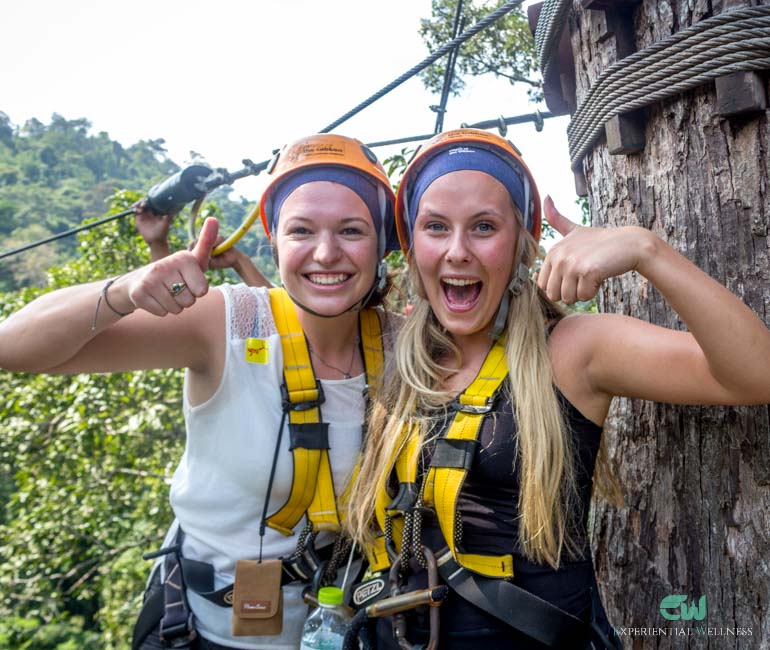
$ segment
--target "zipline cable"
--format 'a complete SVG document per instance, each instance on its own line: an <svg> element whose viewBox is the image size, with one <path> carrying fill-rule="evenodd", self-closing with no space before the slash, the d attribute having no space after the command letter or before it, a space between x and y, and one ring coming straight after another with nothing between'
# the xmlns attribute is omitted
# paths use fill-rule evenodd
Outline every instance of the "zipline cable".
<svg viewBox="0 0 770 650"><path fill-rule="evenodd" d="M459 46L452 50L447 58L445 73L442 85L442 91L440 101L437 106L430 106L437 113L434 131L437 134L443 130L444 117L449 96L451 85L454 78L454 72ZM456 38L461 30L464 26L464 19L462 19L463 4L463 0L458 0L452 27L452 38Z"/></svg>
<svg viewBox="0 0 770 650"><path fill-rule="evenodd" d="M320 131L318 133L327 133L348 120L408 80L448 53L452 51L521 4L525 0L510 0L447 43L406 72ZM270 161L266 160L256 164L248 160L243 160L244 168L236 172L230 173L225 170L213 170L212 175L202 184L206 186L204 194L220 186L228 184L250 175L256 175L267 167ZM40 241L0 254L1 259L102 224L136 212L133 208L117 215L111 215L101 220L63 232ZM424 140L435 134L431 134L425 137L418 137L407 141Z"/></svg>
<svg viewBox="0 0 770 650"><path fill-rule="evenodd" d="M135 213L135 209L132 208L123 212L105 217L94 222L67 230L49 237L0 254L0 259L6 258L33 248L80 232L129 215Z"/></svg>
<svg viewBox="0 0 770 650"><path fill-rule="evenodd" d="M458 36L450 41L386 86L359 104L344 115L321 130L320 133L329 132L349 119L423 70L456 47L462 44L493 23L516 7L522 4L524 0L510 0Z"/></svg>
<svg viewBox="0 0 770 650"><path fill-rule="evenodd" d="M502 133L502 125L508 126L533 122L538 131L542 130L544 120L555 116L549 112L536 111L531 113L508 117L502 117L470 124L463 123L461 127L484 129L498 128ZM132 208L118 214L108 216L93 222L53 235L49 237L0 254L0 260L33 248L98 226L134 213L136 209ZM248 169L257 170L246 174L245 170L231 174L223 170L214 170L209 179L213 178L215 182L210 185L209 180L206 181L206 192L249 175L254 175L266 167L269 161L261 163L254 163L248 160L243 160ZM433 133L423 134L388 140L367 143L368 148L375 148L428 140L436 134Z"/></svg>
<svg viewBox="0 0 770 650"><path fill-rule="evenodd" d="M500 117L496 119L483 121L471 124L462 123L460 128L467 128L486 129L497 128L502 132L501 125L509 126L533 122L537 130L541 131L545 119L555 117L552 113L536 111L536 112L506 118ZM428 140L433 137L436 133L429 133L395 139L372 142L367 144L368 147L373 148Z"/></svg>

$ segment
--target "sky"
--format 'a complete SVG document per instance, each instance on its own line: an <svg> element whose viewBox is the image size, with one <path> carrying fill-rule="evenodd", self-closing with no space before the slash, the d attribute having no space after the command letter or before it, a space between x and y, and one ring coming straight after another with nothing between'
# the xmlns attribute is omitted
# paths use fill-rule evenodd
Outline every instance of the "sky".
<svg viewBox="0 0 770 650"><path fill-rule="evenodd" d="M320 130L429 55L418 33L420 18L430 17L430 0L221 0L217 3L194 0L77 0L65 3L58 0L19 0L4 7L4 27L0 47L0 108L17 126L33 116L47 124L54 111L68 119L85 117L92 122L94 132L104 131L127 147L140 139L164 138L170 158L182 165L191 160L190 151L198 152L211 166L238 170L244 157L259 161L269 158L273 149L299 137ZM566 138L567 117L548 119L541 134L531 124L509 127L507 136L521 150L536 179L542 195L550 194L564 213L579 221ZM415 77L334 131L369 142L433 132L435 115L428 106L439 102ZM485 77L470 81L460 98L450 97L444 128L547 108L529 103L525 87L511 86L507 81ZM265 175L237 182L234 190L252 201L259 198ZM381 160L395 149L377 149Z"/></svg>

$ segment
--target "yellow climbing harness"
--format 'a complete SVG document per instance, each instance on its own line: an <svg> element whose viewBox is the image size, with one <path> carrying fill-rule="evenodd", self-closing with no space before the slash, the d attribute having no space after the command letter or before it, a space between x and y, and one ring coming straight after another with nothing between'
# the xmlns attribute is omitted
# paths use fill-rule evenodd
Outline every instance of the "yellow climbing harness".
<svg viewBox="0 0 770 650"><path fill-rule="evenodd" d="M445 436L437 440L428 472L422 487L422 505L434 509L445 541L454 560L462 567L487 577L508 578L513 577L513 559L511 554L501 556L461 553L457 547L457 522L456 509L458 497L473 461L484 416L492 409L494 398L508 374L505 352L505 340L500 340L493 345L473 382L451 406L456 412ZM413 506L419 494L417 471L420 451L417 425L406 424L402 429L395 459L391 459L391 467L395 471L399 484L399 491L394 499L388 494L386 483L381 486L376 509L376 517L382 530L390 529L393 540L399 553L402 539L404 512ZM368 552L372 572L388 567L387 559L383 559L386 543L383 535Z"/></svg>
<svg viewBox="0 0 770 650"><path fill-rule="evenodd" d="M329 459L328 424L322 421L320 408L324 398L321 384L314 375L306 340L293 303L284 289L274 288L269 291L272 311L282 345L284 382L282 386L283 408L288 413L291 450L294 468L291 492L285 504L267 518L267 525L285 535L289 536L305 513L314 532L325 530L340 531L340 519L337 509L332 474ZM364 309L359 314L359 325L368 389L376 392L382 371L383 357L380 319L374 309Z"/></svg>

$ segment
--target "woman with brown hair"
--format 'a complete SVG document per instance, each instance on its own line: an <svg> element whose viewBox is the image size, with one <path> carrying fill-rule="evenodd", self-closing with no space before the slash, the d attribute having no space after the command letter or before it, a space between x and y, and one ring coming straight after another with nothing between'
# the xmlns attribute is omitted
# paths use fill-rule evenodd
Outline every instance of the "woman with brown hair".
<svg viewBox="0 0 770 650"><path fill-rule="evenodd" d="M382 257L394 247L393 194L387 175L372 152L356 139L322 133L293 142L276 155L269 169L270 179L259 208L279 266L282 290L226 285L210 290L205 275L218 233L216 220L206 220L194 249L172 254L121 277L63 289L41 296L0 324L0 367L19 372L56 373L113 372L162 368L186 368L183 408L187 435L185 452L171 480L170 499L176 518L160 553L134 637L134 648L186 647L201 649L237 648L293 650L298 647L307 610L301 591L315 576L321 584L334 579L335 569L319 573L317 563L324 549L339 556L339 515L335 503L352 471L361 446L367 387L376 382L391 326L386 312L376 308L387 288Z"/></svg>

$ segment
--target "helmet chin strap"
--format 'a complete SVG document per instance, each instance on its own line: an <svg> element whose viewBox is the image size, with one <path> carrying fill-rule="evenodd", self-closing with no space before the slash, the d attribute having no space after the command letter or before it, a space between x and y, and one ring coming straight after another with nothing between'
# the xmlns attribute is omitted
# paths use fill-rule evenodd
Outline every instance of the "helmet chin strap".
<svg viewBox="0 0 770 650"><path fill-rule="evenodd" d="M519 297L525 284L529 279L529 267L522 262L518 261L515 272L503 295L498 309L495 318L493 326L489 332L489 337L496 342L504 332L507 320L511 300ZM522 251L521 238L520 236L517 244L516 259L520 260Z"/></svg>
<svg viewBox="0 0 770 650"><path fill-rule="evenodd" d="M352 311L361 311L370 298L376 290L383 290L386 285L386 276L387 266L383 260L378 263L375 279L371 287L363 297L355 302L349 307L338 313L330 315L318 313L300 302L287 290L287 294L295 305L304 311L314 316L322 318L335 318Z"/></svg>

